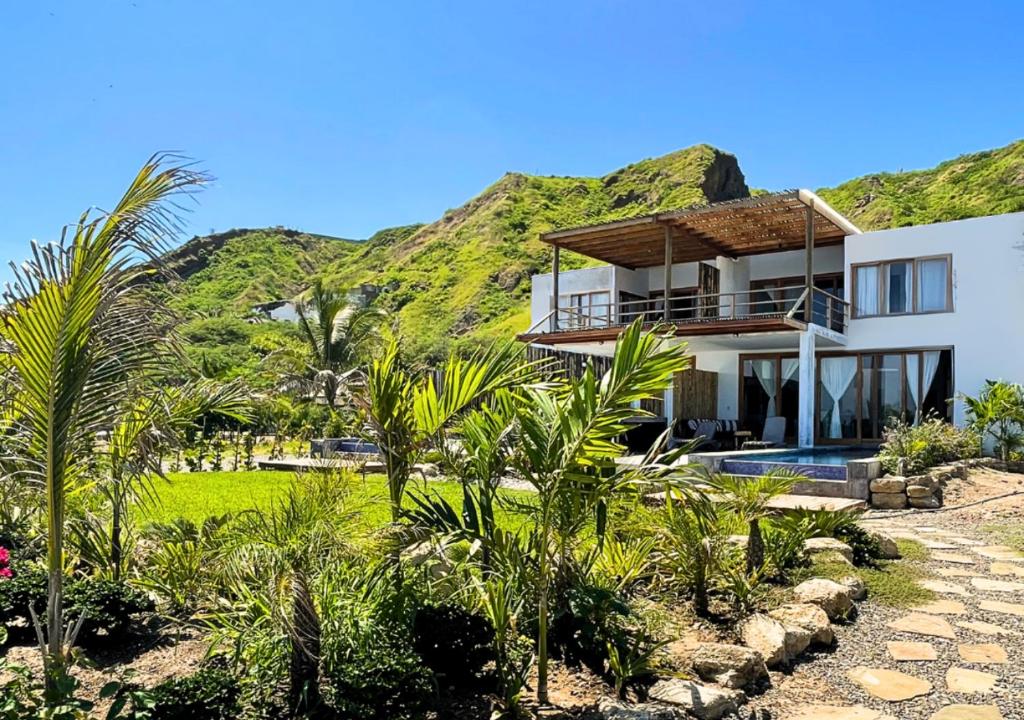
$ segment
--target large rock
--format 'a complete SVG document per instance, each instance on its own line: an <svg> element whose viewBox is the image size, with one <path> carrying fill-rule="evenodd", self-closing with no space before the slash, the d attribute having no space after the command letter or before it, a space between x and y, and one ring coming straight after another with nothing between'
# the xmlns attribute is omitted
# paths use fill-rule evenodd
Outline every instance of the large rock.
<svg viewBox="0 0 1024 720"><path fill-rule="evenodd" d="M801 604L787 604L770 611L769 616L777 620L787 627L799 628L811 634L811 643L828 646L832 645L836 637L826 612L816 605L807 603Z"/></svg>
<svg viewBox="0 0 1024 720"><path fill-rule="evenodd" d="M860 601L866 599L868 593L866 585L862 579L854 575L850 575L839 579L839 583L850 589L853 601Z"/></svg>
<svg viewBox="0 0 1024 720"><path fill-rule="evenodd" d="M901 556L896 541L891 537L882 532L874 530L868 530L869 535L878 545L883 559L899 559Z"/></svg>
<svg viewBox="0 0 1024 720"><path fill-rule="evenodd" d="M911 507L923 509L933 509L942 507L943 504L941 494L932 494L921 497L908 497L908 502Z"/></svg>
<svg viewBox="0 0 1024 720"><path fill-rule="evenodd" d="M692 662L695 672L704 680L711 681L728 688L736 689L750 686L757 680L768 675L764 660L759 652L747 647L717 643L701 643L694 652Z"/></svg>
<svg viewBox="0 0 1024 720"><path fill-rule="evenodd" d="M853 602L853 593L850 588L836 582L821 578L813 578L802 583L794 588L793 592L798 602L815 604L825 611L831 620L844 619L850 615L854 607Z"/></svg>
<svg viewBox="0 0 1024 720"><path fill-rule="evenodd" d="M883 509L902 509L906 507L907 503L907 498L905 494L901 493L881 493L871 492L871 505L876 508Z"/></svg>
<svg viewBox="0 0 1024 720"><path fill-rule="evenodd" d="M775 667L788 665L811 644L812 635L810 631L798 625L786 625L769 615L758 613L747 617L739 626L738 630L743 643L748 647L760 653L768 667Z"/></svg>
<svg viewBox="0 0 1024 720"><path fill-rule="evenodd" d="M884 476L886 477L877 478L871 481L870 486L871 493L887 494L904 493L906 488L906 482L905 478L897 476Z"/></svg>
<svg viewBox="0 0 1024 720"><path fill-rule="evenodd" d="M648 695L652 700L681 707L694 716L703 720L716 720L726 715L736 713L740 705L747 699L743 691L717 688L679 679L666 679L658 682L650 688Z"/></svg>
<svg viewBox="0 0 1024 720"><path fill-rule="evenodd" d="M924 485L915 484L907 486L907 492L908 498L926 497L933 495L935 491L932 487Z"/></svg>
<svg viewBox="0 0 1024 720"><path fill-rule="evenodd" d="M602 698L598 704L598 716L604 720L685 720L688 716L685 710L678 707L652 703L646 703L633 705L613 698Z"/></svg>
<svg viewBox="0 0 1024 720"><path fill-rule="evenodd" d="M847 544L834 538L828 537L816 537L805 540L805 550L810 554L815 554L829 552L834 552L844 557L848 562L852 563L854 558L853 549Z"/></svg>

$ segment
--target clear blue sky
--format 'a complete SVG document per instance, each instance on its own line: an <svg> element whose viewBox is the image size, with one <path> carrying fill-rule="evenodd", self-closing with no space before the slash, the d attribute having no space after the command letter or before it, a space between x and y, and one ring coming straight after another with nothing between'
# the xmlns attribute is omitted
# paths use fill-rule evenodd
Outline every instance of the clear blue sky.
<svg viewBox="0 0 1024 720"><path fill-rule="evenodd" d="M510 170L547 174L599 175L639 159L705 141L737 154L751 186L771 188L830 185L872 171L926 167L961 153L1001 145L1024 136L1024 3L698 2L302 2L110 0L4 3L0 33L0 260L23 259L29 238L51 239L87 205L111 205L141 161L157 149L181 150L218 177L189 221L190 232L277 224L359 239L384 226L436 219Z"/></svg>

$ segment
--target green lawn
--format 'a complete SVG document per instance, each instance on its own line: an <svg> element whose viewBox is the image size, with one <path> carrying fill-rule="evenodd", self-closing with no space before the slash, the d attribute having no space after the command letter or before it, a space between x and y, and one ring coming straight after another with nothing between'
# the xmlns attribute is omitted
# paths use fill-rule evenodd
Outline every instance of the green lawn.
<svg viewBox="0 0 1024 720"><path fill-rule="evenodd" d="M293 473L278 471L169 473L170 482L157 481L155 488L156 502L148 505L143 510L140 518L144 521L166 522L182 517L197 523L210 516L238 512L256 507L267 508L284 495L295 477ZM381 475L368 475L365 480L356 475L344 489L350 493L349 507L359 512L364 523L369 527L378 527L389 522L389 512L386 479ZM444 481L431 481L427 484L417 478L407 487L407 493L422 493L425 489L442 495L453 507L461 509L462 491L460 483ZM522 517L511 510L499 510L499 523L514 527L522 523ZM507 496L522 499L529 499L533 493L509 490L504 492ZM405 507L412 507L412 502L407 499Z"/></svg>

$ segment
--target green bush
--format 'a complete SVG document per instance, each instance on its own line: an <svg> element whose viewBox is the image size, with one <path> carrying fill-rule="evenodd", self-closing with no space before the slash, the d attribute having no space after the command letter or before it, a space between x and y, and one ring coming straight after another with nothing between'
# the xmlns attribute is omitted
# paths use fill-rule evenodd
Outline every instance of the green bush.
<svg viewBox="0 0 1024 720"><path fill-rule="evenodd" d="M933 466L960 459L979 457L981 449L980 437L976 429L960 428L936 417L929 417L915 427L897 419L885 429L879 457L885 470L891 474L902 475L911 475L919 473Z"/></svg>
<svg viewBox="0 0 1024 720"><path fill-rule="evenodd" d="M189 676L168 680L154 687L150 693L153 706L148 715L149 720L231 720L240 714L240 690L236 678L226 669L210 665L201 668Z"/></svg>
<svg viewBox="0 0 1024 720"><path fill-rule="evenodd" d="M323 673L324 698L338 720L416 720L424 716L433 703L435 693L433 676L422 660L398 637L396 632L378 626L365 636L351 642L346 639L325 650Z"/></svg>
<svg viewBox="0 0 1024 720"><path fill-rule="evenodd" d="M82 613L86 617L79 635L79 643L87 644L103 635L104 639L118 641L127 635L134 619L140 614L154 611L154 605L148 596L122 582L102 579L86 578L69 582L65 597L68 617L77 619Z"/></svg>
<svg viewBox="0 0 1024 720"><path fill-rule="evenodd" d="M481 676L487 663L493 659L494 630L486 618L455 605L428 606L417 609L413 622L413 647L416 652L444 685L459 688L471 687Z"/></svg>
<svg viewBox="0 0 1024 720"><path fill-rule="evenodd" d="M41 615L44 614L47 597L47 577L43 568L36 564L12 558L10 562L11 578L0 578L0 627L11 626L20 620L21 629L27 631L31 630L30 605ZM8 630L15 630L12 626Z"/></svg>

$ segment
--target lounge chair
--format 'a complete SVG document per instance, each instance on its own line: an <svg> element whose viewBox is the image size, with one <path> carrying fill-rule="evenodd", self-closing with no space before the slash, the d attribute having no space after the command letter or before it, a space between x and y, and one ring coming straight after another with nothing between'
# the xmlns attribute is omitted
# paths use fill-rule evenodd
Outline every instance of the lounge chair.
<svg viewBox="0 0 1024 720"><path fill-rule="evenodd" d="M715 437L717 430L717 422L709 420L698 423L694 433L694 439L698 441L695 449L712 450L718 449L719 444L715 441Z"/></svg>
<svg viewBox="0 0 1024 720"><path fill-rule="evenodd" d="M769 448L785 444L785 435L787 422L785 417L779 416L767 417L765 421L761 440L744 443L743 449Z"/></svg>

